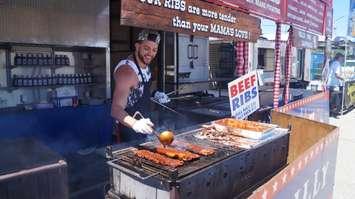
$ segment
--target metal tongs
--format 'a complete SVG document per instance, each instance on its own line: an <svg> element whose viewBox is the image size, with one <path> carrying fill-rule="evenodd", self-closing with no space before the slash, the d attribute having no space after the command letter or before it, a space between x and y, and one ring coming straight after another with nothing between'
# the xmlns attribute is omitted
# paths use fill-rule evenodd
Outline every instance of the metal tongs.
<svg viewBox="0 0 355 199"><path fill-rule="evenodd" d="M168 145L171 145L172 141L173 143L174 138L174 134L170 131L166 131L162 133L158 133L155 129L153 129L153 133L158 139L160 143L164 145L164 147ZM145 117L138 111L136 111L133 116L133 118L137 119L136 118L137 116L142 117L140 118L145 119Z"/></svg>

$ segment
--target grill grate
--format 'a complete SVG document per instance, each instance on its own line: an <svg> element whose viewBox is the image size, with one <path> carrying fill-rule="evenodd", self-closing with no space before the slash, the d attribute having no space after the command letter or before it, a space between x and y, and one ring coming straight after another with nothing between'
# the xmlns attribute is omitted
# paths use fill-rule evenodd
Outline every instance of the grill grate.
<svg viewBox="0 0 355 199"><path fill-rule="evenodd" d="M286 164L289 139L289 134L280 130L280 135L261 143L255 147L247 150L241 150L237 148L227 148L194 137L195 134L202 129L198 129L175 136L178 141L191 143L214 148L217 153L213 156L200 158L175 169L168 168L134 156L134 150L141 148L150 148L156 146L157 142L146 143L138 147L133 147L115 151L113 156L119 159L108 162L112 169L112 186L111 191L116 194L121 198L138 198L142 197L155 198L184 198L188 199L231 198L238 196L244 191L248 189L279 169ZM142 196L142 190L136 187L145 187ZM161 197L157 197L158 192Z"/></svg>
<svg viewBox="0 0 355 199"><path fill-rule="evenodd" d="M115 155L116 160L112 162L133 171L138 173L142 176L147 176L157 174L163 178L170 181L175 181L212 165L236 154L243 151L243 149L232 147L224 147L221 145L215 144L211 142L199 139L194 137L193 134L197 133L200 129L177 136L177 141L195 144L215 149L215 154L210 156L202 156L198 159L192 161L184 162L184 165L176 168L172 168L158 164L142 158L135 156L134 151L138 149L147 149L154 152L154 148L159 144L156 142L152 142L146 143L135 148L131 148ZM182 146L177 146L177 148L182 148Z"/></svg>

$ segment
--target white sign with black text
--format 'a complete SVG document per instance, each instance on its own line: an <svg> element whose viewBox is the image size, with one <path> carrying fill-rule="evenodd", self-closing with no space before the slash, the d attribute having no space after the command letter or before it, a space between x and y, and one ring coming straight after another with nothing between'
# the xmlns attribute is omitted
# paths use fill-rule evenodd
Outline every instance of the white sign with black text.
<svg viewBox="0 0 355 199"><path fill-rule="evenodd" d="M237 119L243 119L245 118L257 110L260 106L259 98L258 79L256 70L249 73L229 83L228 84L229 99L230 101L231 115Z"/></svg>

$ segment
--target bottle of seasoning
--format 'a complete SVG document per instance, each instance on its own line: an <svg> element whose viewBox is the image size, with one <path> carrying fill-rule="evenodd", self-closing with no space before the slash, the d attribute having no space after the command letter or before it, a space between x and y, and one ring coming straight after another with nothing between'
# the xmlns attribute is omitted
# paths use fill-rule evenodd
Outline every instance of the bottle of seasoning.
<svg viewBox="0 0 355 199"><path fill-rule="evenodd" d="M28 65L32 66L33 64L33 55L30 53L28 53L27 56L27 65Z"/></svg>
<svg viewBox="0 0 355 199"><path fill-rule="evenodd" d="M63 56L61 55L59 55L58 61L58 65L63 66L64 65L63 62Z"/></svg>
<svg viewBox="0 0 355 199"><path fill-rule="evenodd" d="M65 85L67 81L66 82L67 77L66 79L66 74L63 74L61 75L62 79L62 85Z"/></svg>
<svg viewBox="0 0 355 199"><path fill-rule="evenodd" d="M39 75L38 80L38 84L39 86L43 86L44 84L44 75Z"/></svg>
<svg viewBox="0 0 355 199"><path fill-rule="evenodd" d="M43 62L43 54L41 53L39 54L37 54L38 60L38 64L39 66L43 66L44 65Z"/></svg>
<svg viewBox="0 0 355 199"><path fill-rule="evenodd" d="M14 59L14 65L17 65L15 66L20 65L22 64L20 64L21 60L20 55L17 53L16 52Z"/></svg>
<svg viewBox="0 0 355 199"><path fill-rule="evenodd" d="M32 86L36 86L35 77L35 75L31 75L30 78L29 85Z"/></svg>
<svg viewBox="0 0 355 199"><path fill-rule="evenodd" d="M58 79L56 74L52 74L50 80L51 78L51 84L49 85L57 85L58 83Z"/></svg>
<svg viewBox="0 0 355 199"><path fill-rule="evenodd" d="M93 83L93 77L91 73L88 73L88 83L91 84Z"/></svg>
<svg viewBox="0 0 355 199"><path fill-rule="evenodd" d="M30 86L34 85L33 84L32 80L33 78L32 77L34 76L29 76L28 74L26 77L27 84L25 85Z"/></svg>
<svg viewBox="0 0 355 199"><path fill-rule="evenodd" d="M65 78L64 74L59 74L59 85L64 85L64 82Z"/></svg>
<svg viewBox="0 0 355 199"><path fill-rule="evenodd" d="M70 66L70 63L69 58L66 54L64 57L65 64L66 66Z"/></svg>
<svg viewBox="0 0 355 199"><path fill-rule="evenodd" d="M63 85L63 79L61 74L58 74L57 77L57 85Z"/></svg>
<svg viewBox="0 0 355 199"><path fill-rule="evenodd" d="M23 76L23 86L26 87L28 86L28 76L26 75L27 76Z"/></svg>
<svg viewBox="0 0 355 199"><path fill-rule="evenodd" d="M67 83L68 85L72 85L73 81L72 83L72 74L67 74L67 79L68 77Z"/></svg>
<svg viewBox="0 0 355 199"><path fill-rule="evenodd" d="M18 86L18 80L17 75L13 75L13 79L12 77L13 82L13 86L16 87Z"/></svg>
<svg viewBox="0 0 355 199"><path fill-rule="evenodd" d="M83 82L83 75L82 74L78 74L79 78L78 76L79 80L79 83L77 84L83 84L84 80Z"/></svg>
<svg viewBox="0 0 355 199"><path fill-rule="evenodd" d="M36 75L37 82L37 86L42 86L42 82L41 79L42 81L42 76L40 75Z"/></svg>
<svg viewBox="0 0 355 199"><path fill-rule="evenodd" d="M35 75L31 75L30 78L29 82L29 86L35 86Z"/></svg>
<svg viewBox="0 0 355 199"><path fill-rule="evenodd" d="M48 60L47 58L48 65L53 66L54 65L54 61L52 55L48 55Z"/></svg>
<svg viewBox="0 0 355 199"><path fill-rule="evenodd" d="M42 82L43 78L42 80L42 75L37 75L37 82L38 86L42 86L43 84L43 80Z"/></svg>
<svg viewBox="0 0 355 199"><path fill-rule="evenodd" d="M57 63L57 56L59 55L53 55L53 65L55 65L56 67Z"/></svg>
<svg viewBox="0 0 355 199"><path fill-rule="evenodd" d="M32 81L33 81L32 86L38 86L38 76L36 75L34 75Z"/></svg>
<svg viewBox="0 0 355 199"><path fill-rule="evenodd" d="M45 66L49 65L48 60L49 62L49 56L47 53L44 58L43 56L43 65Z"/></svg>
<svg viewBox="0 0 355 199"><path fill-rule="evenodd" d="M67 74L63 74L63 84L66 85L68 84L68 75Z"/></svg>
<svg viewBox="0 0 355 199"><path fill-rule="evenodd" d="M75 74L71 74L71 85L75 85L76 80L75 79Z"/></svg>
<svg viewBox="0 0 355 199"><path fill-rule="evenodd" d="M27 63L28 59L27 61L27 55L23 55L22 64L26 66L27 64L28 66L28 61Z"/></svg>
<svg viewBox="0 0 355 199"><path fill-rule="evenodd" d="M59 55L55 55L55 61L54 62L56 66L59 66L60 64L60 59Z"/></svg>
<svg viewBox="0 0 355 199"><path fill-rule="evenodd" d="M72 85L72 74L67 74L67 85Z"/></svg>
<svg viewBox="0 0 355 199"><path fill-rule="evenodd" d="M65 56L63 55L61 55L60 62L61 64L59 65L65 66L66 64Z"/></svg>
<svg viewBox="0 0 355 199"><path fill-rule="evenodd" d="M76 74L72 74L72 84L75 85L76 85Z"/></svg>
<svg viewBox="0 0 355 199"><path fill-rule="evenodd" d="M63 84L63 80L61 74L57 74L57 85L62 85Z"/></svg>
<svg viewBox="0 0 355 199"><path fill-rule="evenodd" d="M17 86L21 87L24 86L24 75L21 75L18 77Z"/></svg>
<svg viewBox="0 0 355 199"><path fill-rule="evenodd" d="M36 55L33 55L32 63L34 66L38 66L38 58L39 60L38 54L34 54Z"/></svg>
<svg viewBox="0 0 355 199"><path fill-rule="evenodd" d="M52 77L54 76L51 75L47 75L47 83L48 81L47 85L53 85L53 78Z"/></svg>
<svg viewBox="0 0 355 199"><path fill-rule="evenodd" d="M44 77L43 75L42 85L44 86L48 86L49 75L45 75Z"/></svg>
<svg viewBox="0 0 355 199"><path fill-rule="evenodd" d="M88 79L87 74L83 74L83 84L87 84L88 83Z"/></svg>
<svg viewBox="0 0 355 199"><path fill-rule="evenodd" d="M76 85L80 84L80 78L79 74L75 74L75 83Z"/></svg>
<svg viewBox="0 0 355 199"><path fill-rule="evenodd" d="M21 54L20 57L20 65L26 65L27 63L27 59L25 55L26 54Z"/></svg>
<svg viewBox="0 0 355 199"><path fill-rule="evenodd" d="M28 86L34 86L34 75L29 75L28 78L29 76L28 81Z"/></svg>
<svg viewBox="0 0 355 199"><path fill-rule="evenodd" d="M73 74L68 74L68 85L72 85L73 83Z"/></svg>
<svg viewBox="0 0 355 199"><path fill-rule="evenodd" d="M59 75L58 74L54 74L53 77L53 85L59 85Z"/></svg>

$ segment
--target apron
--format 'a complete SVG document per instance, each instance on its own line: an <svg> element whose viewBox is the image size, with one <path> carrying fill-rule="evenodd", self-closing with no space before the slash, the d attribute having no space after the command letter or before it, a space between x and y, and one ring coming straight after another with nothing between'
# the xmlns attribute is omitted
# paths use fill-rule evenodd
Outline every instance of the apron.
<svg viewBox="0 0 355 199"><path fill-rule="evenodd" d="M134 57L134 64L136 68L137 68L139 73L138 74L141 78L142 81L139 81L139 83L138 88L132 88L128 98L128 103L126 108L125 109L125 110L131 117L137 111L138 111L146 118L150 118L150 99L151 95L150 91L151 81L149 78L148 82L144 77L143 73L141 69L138 65L135 56ZM118 123L119 139L122 142L127 142L137 140L135 141L139 140L143 141L147 136L147 135L139 133L137 133L132 129L123 125L124 124ZM142 86L143 86L143 93L138 89ZM139 119L141 118L136 118Z"/></svg>

